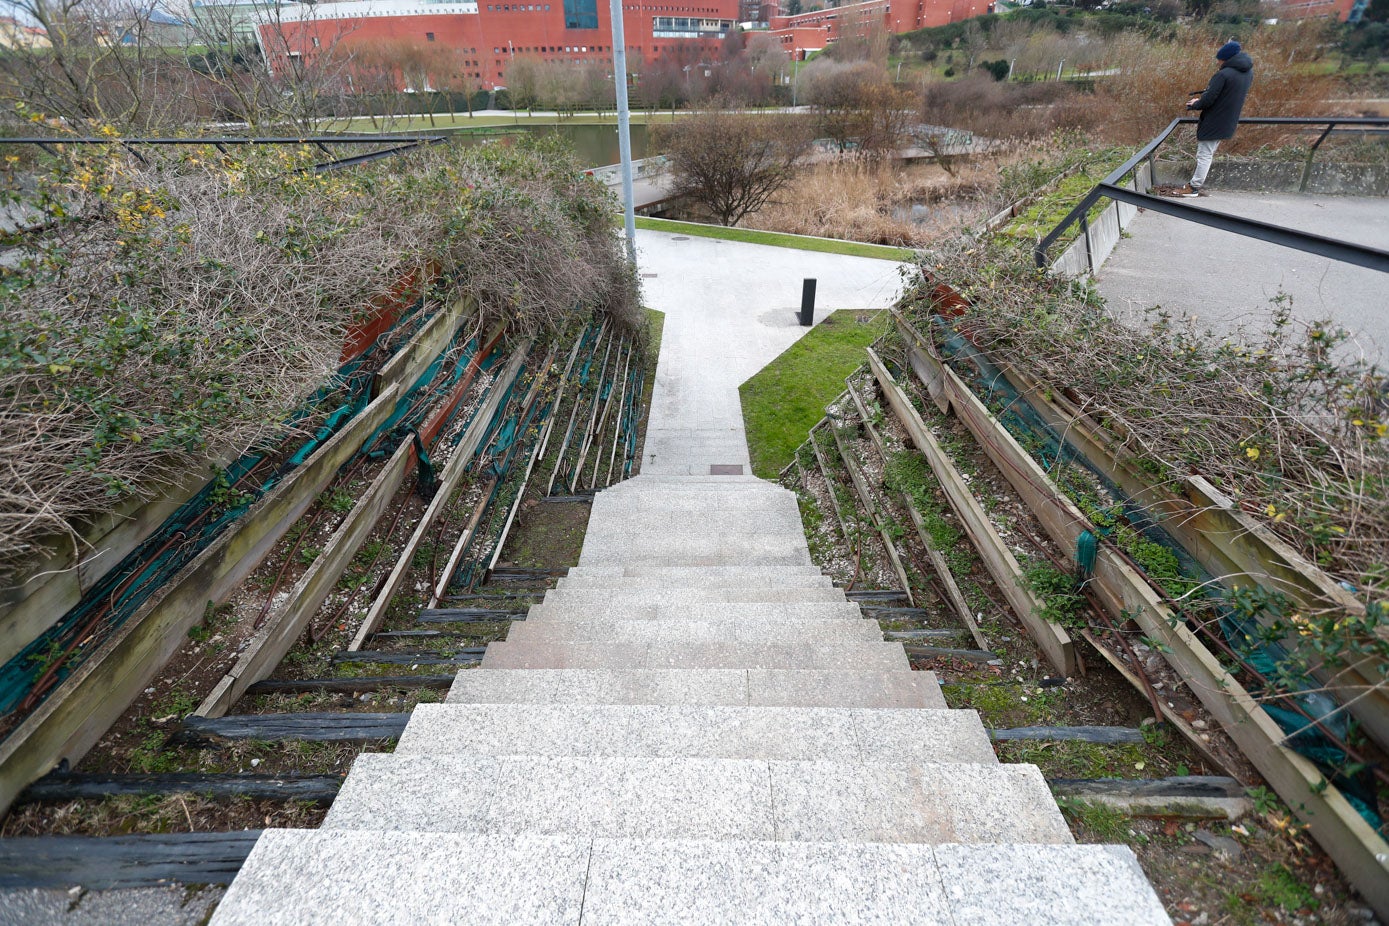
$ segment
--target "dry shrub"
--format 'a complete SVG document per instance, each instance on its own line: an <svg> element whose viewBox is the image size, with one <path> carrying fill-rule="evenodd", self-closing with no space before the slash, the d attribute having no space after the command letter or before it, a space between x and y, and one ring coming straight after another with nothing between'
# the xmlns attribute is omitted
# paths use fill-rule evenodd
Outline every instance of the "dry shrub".
<svg viewBox="0 0 1389 926"><path fill-rule="evenodd" d="M309 151L253 152L230 159L203 147L133 161L119 150L87 150L60 160L25 205L49 224L42 236L13 235L0 280L0 573L37 551L75 543L83 519L126 497L150 498L218 455L235 455L284 432L287 415L335 375L346 325L410 280L433 280L423 295L432 306L470 295L480 308L478 325L500 317L524 334L553 332L596 307L629 324L637 320L635 283L611 229L611 198L553 144L479 150L443 147L327 175L303 171Z"/></svg>
<svg viewBox="0 0 1389 926"><path fill-rule="evenodd" d="M928 83L923 89L922 116L925 122L969 131L989 139L1027 139L1044 137L1056 130L1075 126L1086 111L1081 103L1086 101L1073 84L1064 82L1001 82L982 72L977 72L957 81Z"/></svg>
<svg viewBox="0 0 1389 926"><path fill-rule="evenodd" d="M959 225L979 220L986 208L981 204L997 185L998 173L994 162L965 163L953 175L932 164L903 169L884 163L851 158L814 165L800 174L774 201L746 218L745 226L768 230L917 248L959 229ZM909 211L912 203L936 204L928 222L912 222Z"/></svg>
<svg viewBox="0 0 1389 926"><path fill-rule="evenodd" d="M1348 334L1330 322L1304 324L1291 320L1286 305L1277 305L1267 329L1222 336L1176 324L1160 312L1146 325L1127 325L1105 310L1091 288L1037 274L1028 255L1004 246L958 243L933 250L931 273L971 301L970 313L957 321L962 331L996 362L1019 369L1052 388L1064 388L1098 421L1116 414L1127 423L1126 448L1143 459L1156 480L1180 496L1186 475L1202 474L1315 563L1359 589L1369 608L1370 625L1389 613L1382 602L1389 590L1389 379L1370 362L1349 355ZM1375 643L1389 656L1389 643Z"/></svg>
<svg viewBox="0 0 1389 926"><path fill-rule="evenodd" d="M1111 143L1139 145L1154 137L1174 118L1190 115L1184 105L1194 92L1202 90L1219 66L1213 55L1224 39L1218 36L1186 29L1173 42L1155 42L1143 36L1125 35L1113 42L1111 65L1121 71L1097 83L1094 99L1094 130ZM1302 66L1321 55L1321 25L1310 24L1259 28L1242 44L1254 60L1254 82L1245 106L1244 116L1284 117L1325 115L1337 111L1329 101L1336 95L1337 83L1333 77L1307 73ZM1239 153L1286 142L1293 136L1285 130L1244 127L1221 153Z"/></svg>

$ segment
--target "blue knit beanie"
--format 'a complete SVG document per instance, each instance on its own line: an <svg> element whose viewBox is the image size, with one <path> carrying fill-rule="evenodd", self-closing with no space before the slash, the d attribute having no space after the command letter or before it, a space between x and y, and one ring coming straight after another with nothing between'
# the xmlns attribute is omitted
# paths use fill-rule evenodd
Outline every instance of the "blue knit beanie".
<svg viewBox="0 0 1389 926"><path fill-rule="evenodd" d="M1216 58L1220 61L1227 61L1241 52L1242 48L1241 44L1237 41L1231 40L1221 47L1216 54Z"/></svg>

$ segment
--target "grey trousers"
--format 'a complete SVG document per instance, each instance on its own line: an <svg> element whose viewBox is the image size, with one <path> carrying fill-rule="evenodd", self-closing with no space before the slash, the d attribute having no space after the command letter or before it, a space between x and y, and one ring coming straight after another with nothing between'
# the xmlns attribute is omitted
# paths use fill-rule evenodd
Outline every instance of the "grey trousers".
<svg viewBox="0 0 1389 926"><path fill-rule="evenodd" d="M1195 171L1190 181L1190 186L1194 189L1200 189L1204 184L1215 153L1220 143L1219 139L1212 141L1198 141Z"/></svg>

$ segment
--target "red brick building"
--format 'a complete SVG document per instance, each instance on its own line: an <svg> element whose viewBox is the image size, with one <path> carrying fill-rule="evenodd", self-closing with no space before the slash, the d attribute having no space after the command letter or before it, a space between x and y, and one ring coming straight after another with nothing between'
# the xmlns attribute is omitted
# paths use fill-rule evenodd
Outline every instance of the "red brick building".
<svg viewBox="0 0 1389 926"><path fill-rule="evenodd" d="M605 0L570 0L449 2L445 0L347 0L312 4L284 3L277 8L273 21L259 24L261 44L271 68L284 68L294 59L309 59L326 49L392 41L451 49L459 69L489 88L504 84L507 63L521 55L561 61L604 63L612 59L609 5ZM761 14L761 0L624 0L624 28L630 59L647 62L680 49L687 59L693 47L701 57L713 58L724 35L736 24L754 22ZM860 3L792 16L771 16L770 30L789 54L800 58L833 42L845 28L856 28L879 16L887 30L894 33L950 22L991 11L990 0L869 0Z"/></svg>

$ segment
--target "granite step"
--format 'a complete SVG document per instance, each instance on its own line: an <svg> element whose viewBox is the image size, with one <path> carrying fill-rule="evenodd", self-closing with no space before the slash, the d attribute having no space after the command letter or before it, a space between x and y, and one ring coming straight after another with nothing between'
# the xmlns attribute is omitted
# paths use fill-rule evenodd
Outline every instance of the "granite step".
<svg viewBox="0 0 1389 926"><path fill-rule="evenodd" d="M490 643L481 664L484 668L497 669L848 669L887 671L910 669L901 643L877 642L817 642L751 643L704 642L690 643L607 643L511 642Z"/></svg>
<svg viewBox="0 0 1389 926"><path fill-rule="evenodd" d="M600 670L564 669L501 670L479 668L459 672L445 703L680 705L804 707L919 708L942 709L947 706L933 672L898 670L888 672L845 670L718 670Z"/></svg>
<svg viewBox="0 0 1389 926"><path fill-rule="evenodd" d="M418 704L393 754L398 755L476 754L650 758L715 758L847 762L900 762L992 765L998 761L977 712L954 710L621 705L583 704L445 704Z"/></svg>
<svg viewBox="0 0 1389 926"><path fill-rule="evenodd" d="M677 578L689 576L702 577L749 577L755 579L762 576L824 576L821 570L813 565L772 571L738 566L711 567L703 566L576 566L568 570L568 577L667 577Z"/></svg>
<svg viewBox="0 0 1389 926"><path fill-rule="evenodd" d="M610 588L557 587L546 592L543 604L554 607L563 604L610 606L682 606L713 602L756 604L772 604L816 602L843 605L848 603L842 590L828 585L813 587L730 587L697 585L683 588L663 587Z"/></svg>
<svg viewBox="0 0 1389 926"><path fill-rule="evenodd" d="M778 588L833 588L831 578L817 572L794 574L767 572L756 574L732 575L712 572L706 573L689 573L678 575L646 575L642 576L570 574L557 580L556 588L568 590L591 589L642 589L715 588L768 590Z"/></svg>
<svg viewBox="0 0 1389 926"><path fill-rule="evenodd" d="M531 620L510 626L506 642L675 643L719 642L740 643L760 643L802 641L831 642L879 642L884 638L876 622L860 620L789 619L781 618L697 620L675 619L626 619L605 617L588 620Z"/></svg>
<svg viewBox="0 0 1389 926"><path fill-rule="evenodd" d="M859 607L848 601L815 601L786 603L705 601L700 603L667 605L632 605L620 602L578 604L561 599L552 603L548 597L539 604L533 605L527 611L527 622L561 622L606 619L633 620L742 620L746 621L788 619L856 623L874 623L865 620Z"/></svg>
<svg viewBox="0 0 1389 926"><path fill-rule="evenodd" d="M272 829L263 835L213 915L212 926L341 926L348 923L400 924L465 923L492 926L542 923L569 926L784 923L897 924L904 926L1167 926L1171 922L1128 847L1083 845L994 846L620 840L533 836Z"/></svg>
<svg viewBox="0 0 1389 926"><path fill-rule="evenodd" d="M721 839L830 842L987 843L1071 844L1072 837L1039 770L1031 765L793 762L759 760L383 754L360 754L321 826L326 829L500 833L655 839Z"/></svg>

